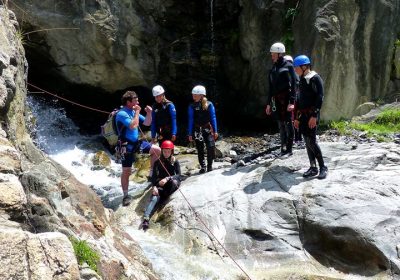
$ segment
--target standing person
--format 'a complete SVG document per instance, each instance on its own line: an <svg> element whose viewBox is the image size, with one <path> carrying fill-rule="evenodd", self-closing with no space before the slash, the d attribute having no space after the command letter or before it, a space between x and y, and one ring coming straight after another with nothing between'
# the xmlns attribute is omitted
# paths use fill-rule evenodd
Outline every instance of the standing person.
<svg viewBox="0 0 400 280"><path fill-rule="evenodd" d="M296 143L297 147L299 147L301 146L302 138L300 130L298 128L294 128L294 143ZM299 81L299 77L296 73L296 89L295 100L298 100L299 96L299 87L298 89ZM284 58L287 61L293 64L293 57L290 55L285 55ZM294 121L294 111L292 111L292 121Z"/></svg>
<svg viewBox="0 0 400 280"><path fill-rule="evenodd" d="M305 139L307 153L310 163L310 167L303 175L305 178L314 176L318 174L318 179L322 179L326 178L328 170L324 162L321 150L316 140L317 127L319 122L320 112L324 97L323 82L320 76L316 72L311 70L311 61L306 55L299 55L294 60L294 65L296 73L299 75L300 79L299 87L300 91L299 98L296 104L296 118L294 124L296 128L299 128ZM316 165L316 160L318 161L319 167L319 174Z"/></svg>
<svg viewBox="0 0 400 280"><path fill-rule="evenodd" d="M128 206L133 198L128 194L129 178L131 172L132 166L135 159L135 154L139 148L139 133L138 128L141 121L145 126L150 126L152 119L152 108L147 105L145 109L146 113L146 118L140 114L141 106L140 108L137 94L133 91L126 91L121 100L123 107L118 112L116 116L116 124L119 137L123 151L122 167L121 182L124 197L122 202L123 206Z"/></svg>
<svg viewBox="0 0 400 280"><path fill-rule="evenodd" d="M273 114L274 117L278 122L280 132L281 148L281 155L292 155L293 138L294 130L293 131L292 114L291 112L294 108L296 86L296 75L294 71L293 66L291 63L284 59L285 47L282 43L277 42L272 45L270 49L271 57L273 64L273 66L269 74L269 93L267 97L267 101L266 114L269 115Z"/></svg>
<svg viewBox="0 0 400 280"><path fill-rule="evenodd" d="M152 116L151 135L153 143L157 143L157 138L160 144L165 140L170 140L174 142L176 139L177 132L176 115L176 110L174 104L170 101L166 99L165 95L165 91L163 87L159 85L152 88L152 93L155 99L155 102L152 108Z"/></svg>
<svg viewBox="0 0 400 280"><path fill-rule="evenodd" d="M152 176L152 182L153 186L151 199L145 211L142 226L144 230L148 229L150 217L156 205L160 202L165 200L174 192L179 188L180 184L180 178L181 174L180 165L177 159L173 155L174 145L172 141L166 140L161 144L161 156L155 163Z"/></svg>
<svg viewBox="0 0 400 280"><path fill-rule="evenodd" d="M189 105L188 112L188 137L190 142L192 142L194 137L200 166L200 173L206 173L206 168L204 156L204 144L206 145L207 151L207 172L212 171L212 164L215 157L215 141L218 137L217 122L215 111L214 104L206 99L206 90L204 86L196 85L192 90L193 103Z"/></svg>

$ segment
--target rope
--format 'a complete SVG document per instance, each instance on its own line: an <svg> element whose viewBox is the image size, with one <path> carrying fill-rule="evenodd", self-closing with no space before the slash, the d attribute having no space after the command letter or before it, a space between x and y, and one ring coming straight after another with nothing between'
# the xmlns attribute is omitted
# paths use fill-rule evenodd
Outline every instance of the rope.
<svg viewBox="0 0 400 280"><path fill-rule="evenodd" d="M200 221L210 234L215 240L223 249L226 253L232 260L239 269L246 275L249 280L251 280L251 278L245 271L236 261L228 251L212 232L206 224L201 218L200 216L195 210L181 190L178 187L178 190L181 194L191 210L192 210L195 215L196 218ZM45 93L53 96L75 105L91 110L107 114L110 114L110 112L105 111L97 109L77 103L49 92L45 90L30 83L26 83L30 86ZM169 176L171 176L167 169L160 159L160 156L158 159L165 170ZM144 138L144 134L139 125L138 127L142 136Z"/></svg>
<svg viewBox="0 0 400 280"><path fill-rule="evenodd" d="M186 202L189 206L189 207L192 211L197 219L200 221L210 234L215 240L223 249L226 253L232 260L239 269L246 275L249 280L253 280L251 278L245 271L236 261L224 246L216 237L210 229L206 224L201 218L189 201L180 189L178 187L178 190L183 197ZM160 159L160 156L158 159L160 163L169 176L171 177L170 173Z"/></svg>
<svg viewBox="0 0 400 280"><path fill-rule="evenodd" d="M67 99L55 94L45 90L32 84L28 82L27 84L32 87L45 93L53 96L57 98L65 101L70 103L81 107L87 109L102 113L109 114L112 112L109 112L101 110L87 106L83 105Z"/></svg>

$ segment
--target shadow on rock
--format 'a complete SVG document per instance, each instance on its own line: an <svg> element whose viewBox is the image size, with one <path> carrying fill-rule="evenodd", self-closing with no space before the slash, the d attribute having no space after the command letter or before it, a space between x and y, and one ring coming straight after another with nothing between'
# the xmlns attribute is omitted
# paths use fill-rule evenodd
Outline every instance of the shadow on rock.
<svg viewBox="0 0 400 280"><path fill-rule="evenodd" d="M304 181L300 173L295 170L285 166L274 166L269 169L263 173L262 177L261 182L255 182L248 185L243 189L246 194L254 194L258 192L263 189L267 191L281 191L288 192L292 186L297 185Z"/></svg>
<svg viewBox="0 0 400 280"><path fill-rule="evenodd" d="M352 273L367 276L373 276L381 272L386 271L391 268L390 262L380 250L371 242L365 238L359 233L352 228L342 227L324 227L310 221L304 221L303 227L304 231L304 235L303 246L314 258L324 265L348 273Z"/></svg>

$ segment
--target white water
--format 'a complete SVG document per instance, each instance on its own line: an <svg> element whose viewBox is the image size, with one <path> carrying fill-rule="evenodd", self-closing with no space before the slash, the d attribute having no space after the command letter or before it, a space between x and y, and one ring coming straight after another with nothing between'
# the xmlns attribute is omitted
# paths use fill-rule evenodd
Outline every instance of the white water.
<svg viewBox="0 0 400 280"><path fill-rule="evenodd" d="M84 136L79 133L79 128L67 117L64 109L57 105L57 102L51 102L35 96L28 96L28 105L31 109L36 121L35 135L34 140L39 147L54 160L59 163L73 174L78 180L92 188L102 199L106 206L114 208L120 204L122 193L120 183L121 165L111 160L111 166L105 169L99 169L93 165L92 160L96 152L101 151L106 151L105 147L101 144L102 139L98 136ZM144 187L144 185L130 183L129 193L134 192ZM113 156L108 153L111 158Z"/></svg>
<svg viewBox="0 0 400 280"><path fill-rule="evenodd" d="M71 120L66 117L65 110L54 103L38 98L28 97L28 104L36 119L36 144L53 159L70 171L77 179L93 188L103 200L112 205L119 205L121 198L121 188L119 182L121 167L113 162L109 169L93 170L91 159L96 151L104 150L99 137L88 137L80 135L78 127ZM222 259L216 255L205 253L198 255L186 253L183 245L176 242L168 241L168 236L163 237L159 236L151 229L145 233L128 225L126 230L138 243L156 271L163 280L228 280L243 279L239 270L229 258ZM259 271L246 271L255 279L262 279L270 276L274 279L283 279L275 276L283 272L309 271L310 275L327 275L336 276L340 279L368 279L363 277L341 274L334 271L320 268L313 269L309 264L304 264L304 268L299 264L294 264L287 268L282 267L277 270L266 268ZM135 191L145 186L130 183L130 190ZM239 262L243 268L247 268L244 264Z"/></svg>
<svg viewBox="0 0 400 280"><path fill-rule="evenodd" d="M64 109L57 105L57 102L50 102L38 97L28 96L28 104L36 120L35 137L36 144L55 161L59 163L72 173L78 180L94 189L102 199L105 205L119 206L122 194L119 179L121 169L120 165L113 162L109 169L93 170L92 158L96 151L105 150L101 143L101 138L95 136L89 137L81 135L77 126L67 117ZM127 232L137 241L152 264L155 271L165 280L179 280L196 279L200 280L223 279L236 279L237 271L229 262L225 263L216 256L212 263L209 258L186 254L182 246L169 242L149 231L145 233L132 227L126 227ZM130 191L140 190L145 185L135 185L130 182Z"/></svg>

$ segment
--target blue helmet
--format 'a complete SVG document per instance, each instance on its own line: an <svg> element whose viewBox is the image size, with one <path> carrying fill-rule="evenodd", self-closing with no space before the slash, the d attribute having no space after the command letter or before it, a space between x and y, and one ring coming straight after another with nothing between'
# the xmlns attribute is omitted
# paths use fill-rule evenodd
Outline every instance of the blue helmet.
<svg viewBox="0 0 400 280"><path fill-rule="evenodd" d="M300 55L296 57L293 62L293 66L295 67L299 67L299 66L311 64L311 62L309 58L305 55Z"/></svg>

